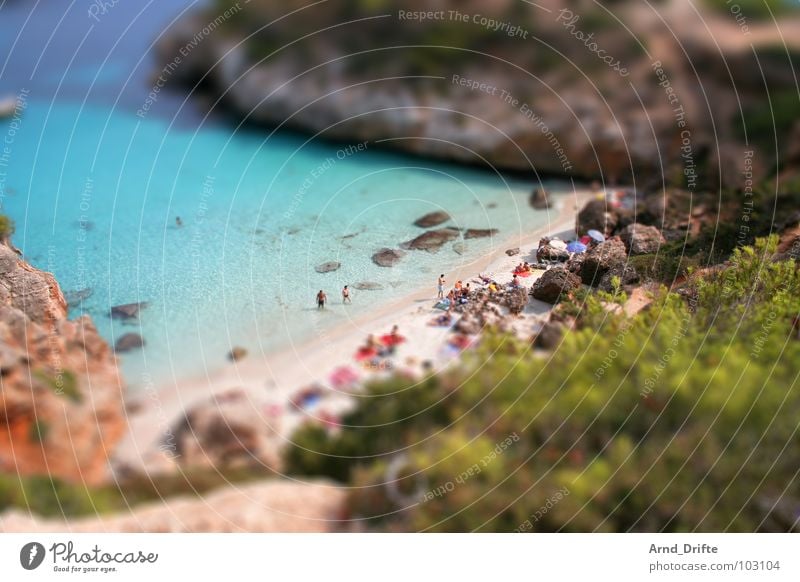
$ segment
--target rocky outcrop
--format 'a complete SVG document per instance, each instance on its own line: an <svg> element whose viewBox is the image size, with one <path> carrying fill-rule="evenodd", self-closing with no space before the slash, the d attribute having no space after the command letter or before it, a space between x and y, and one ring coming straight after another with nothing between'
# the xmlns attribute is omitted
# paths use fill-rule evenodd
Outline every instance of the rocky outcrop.
<svg viewBox="0 0 800 582"><path fill-rule="evenodd" d="M318 273L324 273L333 272L337 270L341 267L341 263L334 261L328 261L316 266L314 270Z"/></svg>
<svg viewBox="0 0 800 582"><path fill-rule="evenodd" d="M282 467L279 451L282 441L279 435L281 427L278 419L265 420L264 416L243 393L232 392L224 398L213 398L195 405L186 414L184 420L172 429L175 440L177 462L186 467L212 467L219 468L249 466L263 466L278 470Z"/></svg>
<svg viewBox="0 0 800 582"><path fill-rule="evenodd" d="M594 199L590 201L581 209L576 218L576 225L575 229L578 234L584 234L589 230L597 230L604 234L609 235L613 232L617 225L619 219L617 215L605 199Z"/></svg>
<svg viewBox="0 0 800 582"><path fill-rule="evenodd" d="M409 250L423 250L429 252L437 252L445 244L460 237L460 231L453 228L445 228L428 231L418 236L411 240L401 244L401 248Z"/></svg>
<svg viewBox="0 0 800 582"><path fill-rule="evenodd" d="M624 245L619 238L611 238L599 244L591 249L586 253L581 266L581 279L584 284L598 286L605 275L609 273L614 274L621 274L627 261L627 253Z"/></svg>
<svg viewBox="0 0 800 582"><path fill-rule="evenodd" d="M535 298L548 303L553 304L557 303L563 295L565 295L581 286L581 279L563 267L556 267L547 270L537 279L532 288L531 295Z"/></svg>
<svg viewBox="0 0 800 582"><path fill-rule="evenodd" d="M18 532L181 532L214 533L219 532L277 532L322 533L336 530L338 521L343 515L346 490L326 481L320 480L302 482L282 480L271 480L224 487L199 497L190 495L168 498L109 515L66 520L37 518L26 512L14 510L0 514L0 531L7 533Z"/></svg>
<svg viewBox="0 0 800 582"><path fill-rule="evenodd" d="M451 218L449 214L443 211L436 211L427 214L421 217L414 222L414 225L423 228L428 228L438 226L450 220Z"/></svg>
<svg viewBox="0 0 800 582"><path fill-rule="evenodd" d="M658 252L660 248L666 241L661 232L658 228L637 223L633 223L624 228L620 233L620 238L626 246L630 254L634 255L649 254L653 254Z"/></svg>
<svg viewBox="0 0 800 582"><path fill-rule="evenodd" d="M561 262L566 261L570 258L570 254L564 246L560 247L553 245L551 239L545 237L540 239L536 254L536 258L538 262L547 261L557 261Z"/></svg>
<svg viewBox="0 0 800 582"><path fill-rule="evenodd" d="M399 262L406 253L402 250L386 248L382 248L372 255L371 260L377 265L383 267L392 267Z"/></svg>
<svg viewBox="0 0 800 582"><path fill-rule="evenodd" d="M67 318L67 303L54 277L27 264L8 246L0 245L0 406L0 471L24 475L45 474L66 480L92 484L100 482L107 476L107 456L121 437L124 429L122 394L123 387L113 352L101 337L87 315L70 322Z"/></svg>

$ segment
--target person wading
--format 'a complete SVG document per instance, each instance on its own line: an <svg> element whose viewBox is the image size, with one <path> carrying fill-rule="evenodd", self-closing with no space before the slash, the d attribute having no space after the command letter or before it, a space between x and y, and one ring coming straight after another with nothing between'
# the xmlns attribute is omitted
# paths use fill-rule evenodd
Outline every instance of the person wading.
<svg viewBox="0 0 800 582"><path fill-rule="evenodd" d="M318 309L324 309L326 301L327 301L327 297L323 290L320 290L317 295L317 299Z"/></svg>

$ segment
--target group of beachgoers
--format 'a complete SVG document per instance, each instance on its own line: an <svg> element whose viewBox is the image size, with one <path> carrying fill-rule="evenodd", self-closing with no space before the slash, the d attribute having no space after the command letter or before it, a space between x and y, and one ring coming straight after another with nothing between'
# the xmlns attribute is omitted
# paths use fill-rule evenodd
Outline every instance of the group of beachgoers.
<svg viewBox="0 0 800 582"><path fill-rule="evenodd" d="M399 327L395 324L389 333L378 337L373 334L368 335L364 344L357 351L355 355L356 361L376 366L382 362L380 360L394 356L397 346L405 342L405 338L399 334Z"/></svg>
<svg viewBox="0 0 800 582"><path fill-rule="evenodd" d="M316 300L318 309L324 309L328 299L327 295L321 288L316 296ZM351 293L348 285L345 285L341 291L342 301L343 304L352 304Z"/></svg>

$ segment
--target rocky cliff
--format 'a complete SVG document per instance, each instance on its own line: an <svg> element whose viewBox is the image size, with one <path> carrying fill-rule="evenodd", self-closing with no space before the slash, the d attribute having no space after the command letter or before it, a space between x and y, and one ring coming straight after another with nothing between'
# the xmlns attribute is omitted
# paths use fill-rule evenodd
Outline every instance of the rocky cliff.
<svg viewBox="0 0 800 582"><path fill-rule="evenodd" d="M636 178L638 183L665 178L680 185L716 184L719 178L735 183L739 173L720 169L740 168L752 144L745 146L741 126L744 121L752 132L764 133L763 102L795 87L788 58L800 45L794 41L783 51L774 49L800 29L800 21L751 23L747 36L721 12L694 13L684 2L661 2L657 17L637 2L615 2L613 18L606 11L555 0L547 0L547 12L506 2L473 4L464 21L443 10L438 20L410 21L402 8L432 8L422 1L384 2L370 12L369 3L334 3L324 9L300 10L296 1L280 5L260 0L245 5L219 0L208 11L187 16L162 36L156 48L163 67L158 73L160 84L180 82L195 91L211 93L216 102L246 120L305 130L319 137L375 142L426 156L509 169L615 180ZM790 130L794 114L775 100L774 131ZM769 165L769 151L755 157L754 173ZM442 0L434 7L466 9L466 5ZM489 27L482 18L518 29ZM762 69L763 79L753 73Z"/></svg>
<svg viewBox="0 0 800 582"><path fill-rule="evenodd" d="M43 474L66 480L91 484L101 482L107 476L107 456L123 433L124 423L122 397L123 385L112 350L98 334L88 315L72 321L67 319L67 303L54 277L29 265L10 247L0 243L0 471L22 475Z"/></svg>

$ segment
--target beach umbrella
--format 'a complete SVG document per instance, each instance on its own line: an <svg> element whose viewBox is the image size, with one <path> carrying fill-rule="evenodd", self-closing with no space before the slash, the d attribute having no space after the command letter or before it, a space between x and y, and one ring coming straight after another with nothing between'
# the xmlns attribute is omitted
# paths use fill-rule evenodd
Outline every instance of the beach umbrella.
<svg viewBox="0 0 800 582"><path fill-rule="evenodd" d="M592 229L587 232L587 233L591 238L597 242L603 242L607 239L606 238L600 231Z"/></svg>
<svg viewBox="0 0 800 582"><path fill-rule="evenodd" d="M587 250L587 246L579 241L574 241L567 244L566 250L572 253L582 253Z"/></svg>
<svg viewBox="0 0 800 582"><path fill-rule="evenodd" d="M550 247L555 249L558 250L565 250L567 249L567 245L564 241L557 239L553 239L548 243Z"/></svg>

